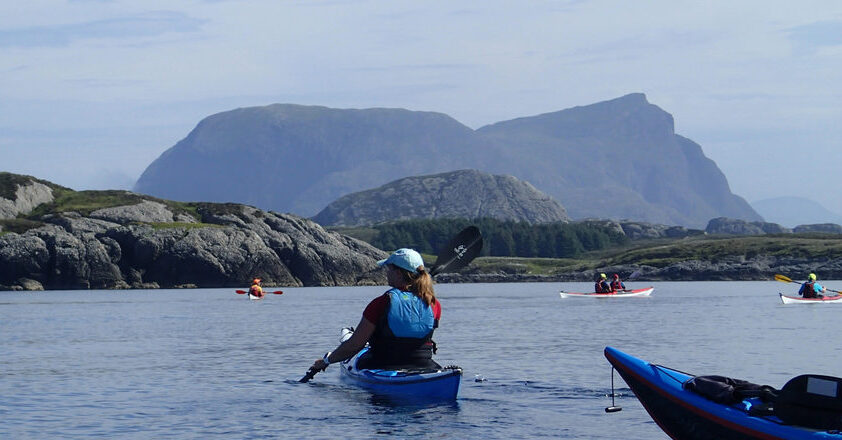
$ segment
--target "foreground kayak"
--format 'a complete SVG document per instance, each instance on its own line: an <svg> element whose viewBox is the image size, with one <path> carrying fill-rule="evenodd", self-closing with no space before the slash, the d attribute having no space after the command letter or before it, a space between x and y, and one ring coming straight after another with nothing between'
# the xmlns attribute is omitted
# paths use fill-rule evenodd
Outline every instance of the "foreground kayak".
<svg viewBox="0 0 842 440"><path fill-rule="evenodd" d="M837 303L842 304L842 295L832 296L827 296L820 298L804 298L800 296L790 296L779 293L780 298L783 304L805 304L828 303Z"/></svg>
<svg viewBox="0 0 842 440"><path fill-rule="evenodd" d="M264 298L264 296L259 296L248 293L247 295L250 300L260 300Z"/></svg>
<svg viewBox="0 0 842 440"><path fill-rule="evenodd" d="M823 431L792 425L785 425L776 416L750 416L742 403L731 405L717 403L683 387L683 383L694 376L663 366L649 363L629 355L611 347L605 347L604 355L632 390L651 417L665 433L674 439L690 440L701 439L827 439L842 440L842 434Z"/></svg>
<svg viewBox="0 0 842 440"><path fill-rule="evenodd" d="M406 398L430 400L456 400L459 389L462 375L462 368L451 366L434 369L404 370L364 369L357 368L357 364L360 357L369 351L369 347L365 347L353 357L340 363L340 377L344 382L367 389L377 394ZM349 337L344 330L343 338Z"/></svg>
<svg viewBox="0 0 842 440"><path fill-rule="evenodd" d="M561 298L585 297L598 298L612 298L635 297L649 296L655 288L650 286L650 287L638 289L619 291L612 293L579 293L562 291L558 292Z"/></svg>

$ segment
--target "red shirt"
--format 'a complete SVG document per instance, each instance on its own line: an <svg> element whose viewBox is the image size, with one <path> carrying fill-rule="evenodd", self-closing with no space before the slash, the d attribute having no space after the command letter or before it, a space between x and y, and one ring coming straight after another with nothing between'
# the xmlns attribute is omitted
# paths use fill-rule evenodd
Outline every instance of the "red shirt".
<svg viewBox="0 0 842 440"><path fill-rule="evenodd" d="M370 322L376 325L387 312L389 301L388 293L386 293L374 299L368 304L363 313L363 317ZM433 316L436 321L440 320L441 312L440 301L437 300L432 306Z"/></svg>

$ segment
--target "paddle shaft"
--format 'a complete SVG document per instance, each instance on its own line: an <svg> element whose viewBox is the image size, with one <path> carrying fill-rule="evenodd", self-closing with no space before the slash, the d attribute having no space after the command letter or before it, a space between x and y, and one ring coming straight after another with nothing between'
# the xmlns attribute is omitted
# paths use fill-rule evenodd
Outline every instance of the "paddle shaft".
<svg viewBox="0 0 842 440"><path fill-rule="evenodd" d="M238 294L247 294L248 292L249 291L241 290L236 290L234 291ZM277 291L268 292L264 291L264 293L283 294L284 292L279 290Z"/></svg>
<svg viewBox="0 0 842 440"><path fill-rule="evenodd" d="M777 274L776 273L775 278L776 281L787 282L802 285L805 283L795 281L783 275ZM824 286L823 287L828 291L833 292L838 294L842 294L842 291L840 291L828 288Z"/></svg>
<svg viewBox="0 0 842 440"><path fill-rule="evenodd" d="M318 372L319 371L313 368L310 368L307 372L299 381L301 383L306 383L310 381Z"/></svg>

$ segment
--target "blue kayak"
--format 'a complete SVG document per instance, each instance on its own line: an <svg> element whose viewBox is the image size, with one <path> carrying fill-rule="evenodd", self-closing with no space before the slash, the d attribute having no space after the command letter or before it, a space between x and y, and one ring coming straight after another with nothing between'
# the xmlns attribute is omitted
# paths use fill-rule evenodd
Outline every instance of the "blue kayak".
<svg viewBox="0 0 842 440"><path fill-rule="evenodd" d="M731 405L717 403L683 387L683 383L695 376L663 366L649 363L629 355L611 347L605 347L604 355L632 390L651 417L665 433L674 439L688 440L703 439L707 440L748 439L823 439L842 440L842 434L837 431L825 431L785 424L774 415L760 416L749 415L747 410L752 402L746 401Z"/></svg>
<svg viewBox="0 0 842 440"><path fill-rule="evenodd" d="M340 377L342 381L371 391L376 394L407 398L429 400L456 400L463 372L460 367L452 366L430 369L402 369L398 370L378 369L360 369L356 367L361 356L368 352L369 347L367 346L350 359L340 362ZM343 338L348 337L344 333Z"/></svg>

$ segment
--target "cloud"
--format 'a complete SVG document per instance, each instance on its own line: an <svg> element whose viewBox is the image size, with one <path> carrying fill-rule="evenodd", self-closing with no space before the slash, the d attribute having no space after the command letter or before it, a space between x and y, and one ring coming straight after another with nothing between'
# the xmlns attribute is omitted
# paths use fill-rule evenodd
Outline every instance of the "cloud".
<svg viewBox="0 0 842 440"><path fill-rule="evenodd" d="M820 48L825 47L832 47L842 45L842 21L837 20L835 21L821 21L799 26L793 27L786 30L787 35L794 44L796 49L803 52L811 53Z"/></svg>
<svg viewBox="0 0 842 440"><path fill-rule="evenodd" d="M203 20L192 18L181 12L165 11L155 11L124 17L80 23L49 26L38 26L23 28L0 30L0 47L60 47L69 45L75 41L89 39L123 39L137 37L152 37L170 33L186 33L199 31L204 23Z"/></svg>

